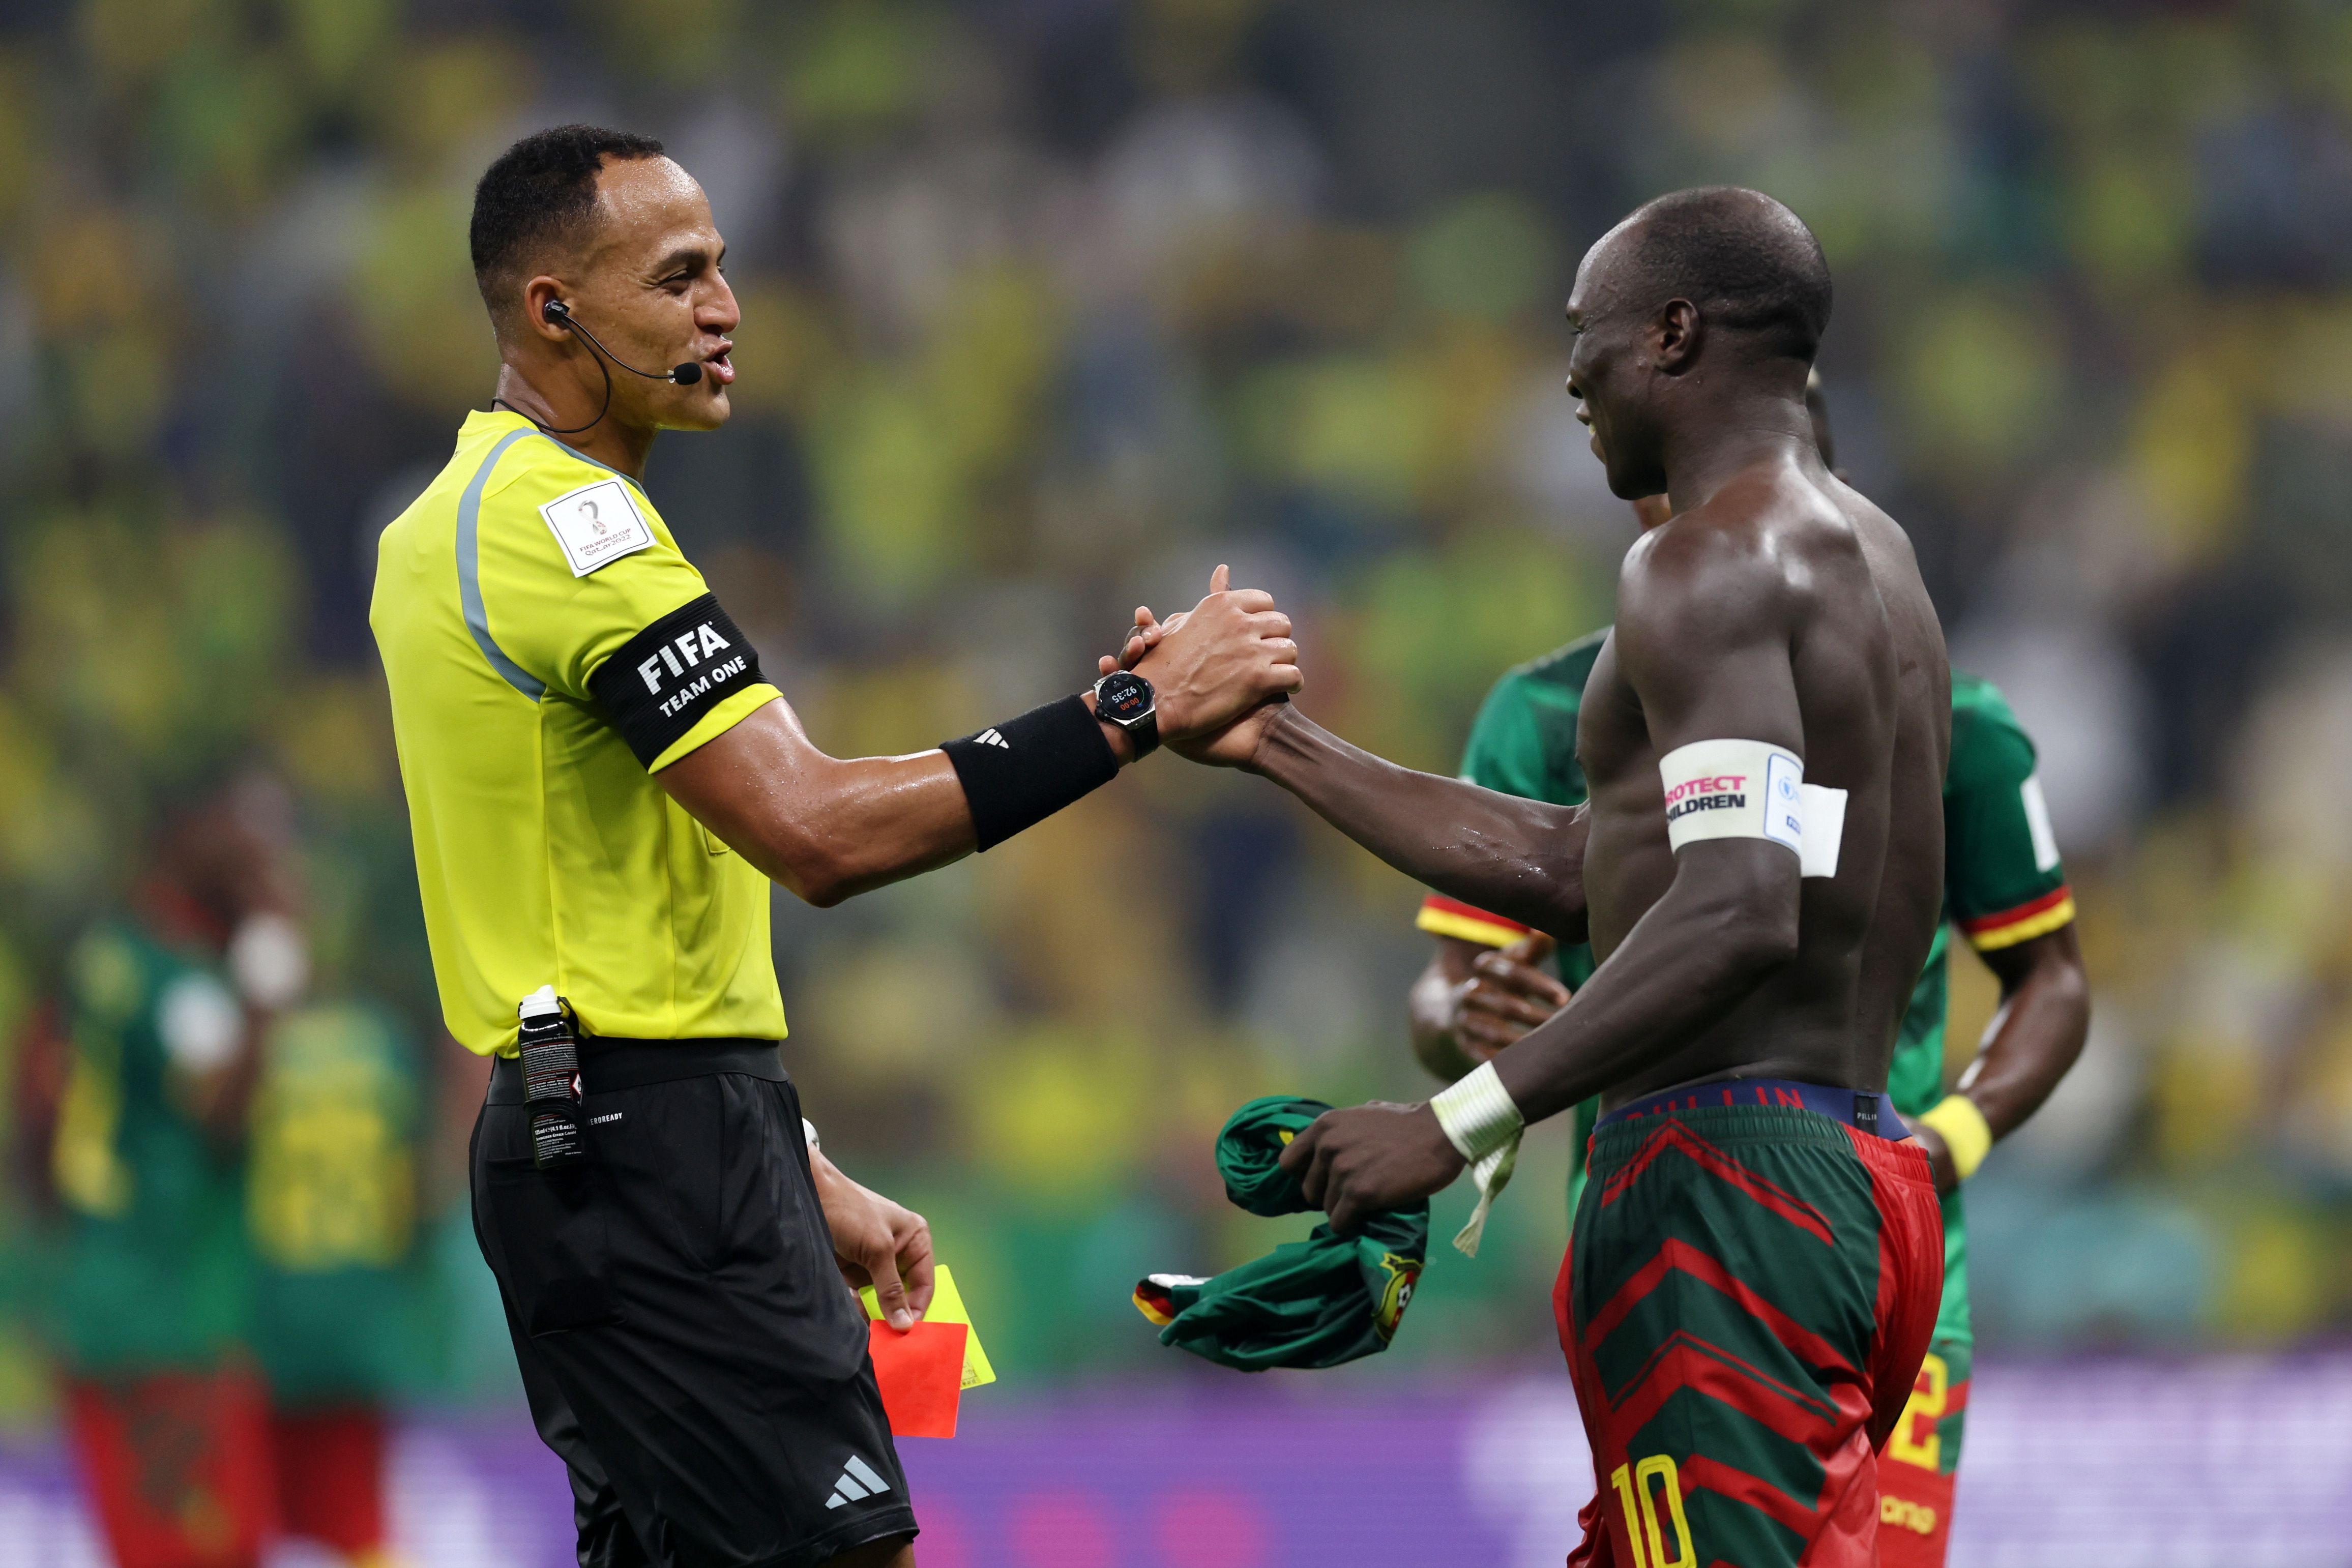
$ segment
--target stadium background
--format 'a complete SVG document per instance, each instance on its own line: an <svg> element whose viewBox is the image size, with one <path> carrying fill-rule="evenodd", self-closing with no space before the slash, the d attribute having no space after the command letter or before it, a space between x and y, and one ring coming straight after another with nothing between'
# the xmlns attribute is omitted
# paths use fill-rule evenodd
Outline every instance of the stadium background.
<svg viewBox="0 0 2352 1568"><path fill-rule="evenodd" d="M520 131L583 118L656 132L710 191L744 309L732 425L658 447L648 483L821 744L840 754L916 748L1077 684L1138 601L1181 605L1223 559L1299 616L1311 710L1351 739L1446 770L1495 674L1602 622L1631 517L1604 490L1561 392L1560 300L1581 248L1638 200L1681 183L1748 182L1788 200L1821 234L1840 296L1822 362L1844 467L1911 529L1959 661L2000 681L2035 735L2098 999L2094 1043L2057 1099L1970 1192L1986 1384L2084 1411L2172 1376L2352 1389L2325 1348L2352 1324L2352 817L2341 805L2352 755L2352 16L2325 4L1586 4L1384 0L11 0L0 12L0 1040L8 1050L79 926L130 883L150 793L226 756L265 756L299 789L326 978L434 1026L383 696L364 619L375 533L436 469L494 363L464 256L471 179ZM1277 1409L1337 1430L1373 1411L1428 1413L1424 1437L1485 1399L1559 1399L1543 1303L1563 1236L1559 1134L1538 1144L1477 1263L1438 1258L1391 1355L1333 1375L1246 1384L1160 1350L1125 1295L1141 1271L1227 1266L1291 1234L1224 1206L1205 1154L1217 1123L1253 1092L1417 1096L1401 1021L1416 892L1255 781L1160 764L985 858L824 914L777 904L793 1071L845 1165L929 1213L1004 1380L967 1404L978 1443L1113 1428L1141 1409L1186 1444ZM520 1427L509 1357L447 1157L426 1171L413 1391L422 1431L449 1445ZM0 1537L39 1514L53 1410L40 1342L43 1228L13 1187L0 1211ZM1953 1043L1966 1050L1992 1007L1990 981L1958 959ZM2188 1396L2133 1440L2210 1436ZM2340 1494L2352 1473L2340 1439L2314 1474Z"/></svg>

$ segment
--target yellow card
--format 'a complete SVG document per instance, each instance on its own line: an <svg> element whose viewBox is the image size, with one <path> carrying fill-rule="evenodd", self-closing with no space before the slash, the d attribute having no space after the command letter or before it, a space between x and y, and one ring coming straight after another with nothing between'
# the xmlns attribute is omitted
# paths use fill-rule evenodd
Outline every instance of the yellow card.
<svg viewBox="0 0 2352 1568"><path fill-rule="evenodd" d="M961 1387L968 1389L997 1380L948 1266L940 1264L936 1268L934 1298L922 1321L941 1323L962 1323L968 1328ZM862 1288L860 1295L870 1320L878 1321L882 1316L874 1289L870 1286Z"/></svg>

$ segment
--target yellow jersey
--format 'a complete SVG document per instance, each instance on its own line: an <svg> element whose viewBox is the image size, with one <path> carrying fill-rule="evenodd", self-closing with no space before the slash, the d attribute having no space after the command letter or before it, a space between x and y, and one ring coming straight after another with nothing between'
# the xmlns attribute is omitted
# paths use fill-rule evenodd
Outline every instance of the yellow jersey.
<svg viewBox="0 0 2352 1568"><path fill-rule="evenodd" d="M370 618L386 674L439 998L450 1032L477 1053L513 1053L519 1001L544 984L570 999L588 1031L620 1038L783 1037L785 1022L770 946L769 882L667 795L653 775L779 695L637 482L578 453L509 412L470 414L448 465L381 537Z"/></svg>

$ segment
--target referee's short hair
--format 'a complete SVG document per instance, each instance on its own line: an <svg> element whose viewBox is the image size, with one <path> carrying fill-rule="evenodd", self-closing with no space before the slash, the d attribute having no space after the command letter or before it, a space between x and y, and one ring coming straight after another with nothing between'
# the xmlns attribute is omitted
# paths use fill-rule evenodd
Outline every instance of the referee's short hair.
<svg viewBox="0 0 2352 1568"><path fill-rule="evenodd" d="M1716 186L1684 190L1656 199L1639 209L1622 225L1628 247L1620 277L1626 304L1645 312L1675 298L1688 299L1710 326L1752 334L1758 353L1811 361L1830 319L1832 289L1830 271L1816 235L1790 208L1762 193L1739 187Z"/></svg>
<svg viewBox="0 0 2352 1568"><path fill-rule="evenodd" d="M606 160L632 161L662 156L665 149L657 139L585 124L570 124L540 131L515 142L488 167L477 184L469 230L471 258L478 284L494 323L504 332L516 304L515 287L525 266L552 246L575 246L589 229L595 209L597 178Z"/></svg>

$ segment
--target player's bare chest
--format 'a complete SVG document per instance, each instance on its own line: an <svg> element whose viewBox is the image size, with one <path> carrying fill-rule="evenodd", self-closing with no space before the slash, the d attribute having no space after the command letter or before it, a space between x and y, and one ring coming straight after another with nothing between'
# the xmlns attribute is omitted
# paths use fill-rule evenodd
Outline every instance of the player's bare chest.
<svg viewBox="0 0 2352 1568"><path fill-rule="evenodd" d="M1616 794L1627 786L1656 791L1657 777L1646 722L1637 696L1618 668L1613 637L1602 646L1588 679L1579 716L1578 755L1597 805L1605 794Z"/></svg>

